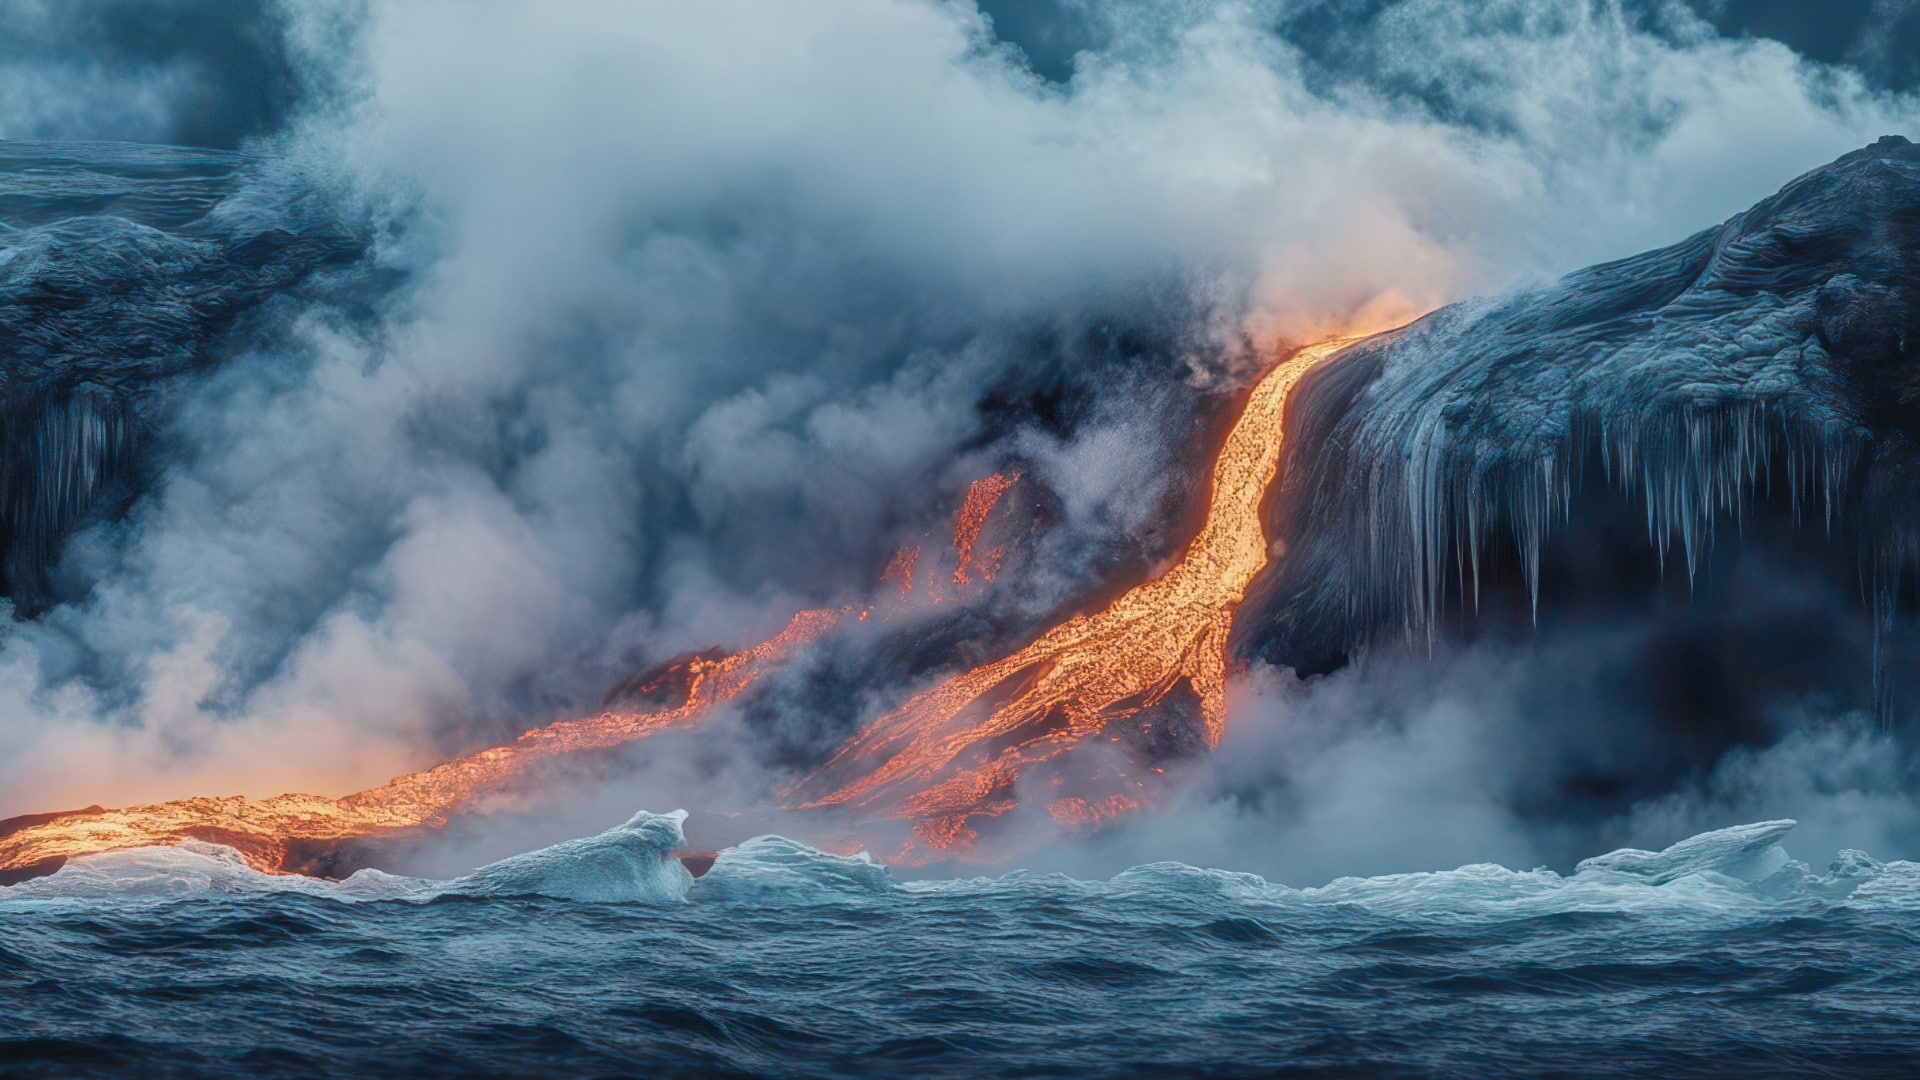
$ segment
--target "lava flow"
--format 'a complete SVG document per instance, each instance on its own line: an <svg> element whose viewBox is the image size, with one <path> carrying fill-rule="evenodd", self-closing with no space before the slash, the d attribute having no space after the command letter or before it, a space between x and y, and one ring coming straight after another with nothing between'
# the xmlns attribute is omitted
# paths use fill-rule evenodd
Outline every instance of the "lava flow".
<svg viewBox="0 0 1920 1080"><path fill-rule="evenodd" d="M198 839L233 846L251 866L270 873L288 869L292 847L302 843L325 844L422 827L438 827L481 795L498 790L538 762L572 752L611 748L688 721L741 693L794 649L817 639L839 621L846 611L826 609L799 612L780 634L754 647L718 658L695 657L685 663L685 698L677 705L648 712L610 712L530 730L509 745L493 748L338 799L290 793L254 802L239 796L198 798L115 810L87 810L0 821L0 880L51 871L73 856Z"/></svg>
<svg viewBox="0 0 1920 1080"><path fill-rule="evenodd" d="M917 822L916 834L934 849L966 848L975 840L970 818L1002 814L1013 806L1012 788L1021 773L1119 721L1156 706L1184 679L1199 701L1207 746L1217 746L1226 722L1227 641L1235 611L1270 556L1260 505L1280 462L1284 406L1291 390L1313 366L1361 338L1343 337L1308 346L1280 364L1258 382L1215 462L1206 523L1176 565L1159 578L1132 589L1099 613L1073 618L1012 655L968 672L907 701L846 745L809 783L865 766L864 775L810 802L808 806L882 806L890 814ZM1076 798L1060 800L1051 810L1065 823L1086 823L1132 809L1134 800L1117 795L1098 805ZM988 708L997 692L1005 699Z"/></svg>
<svg viewBox="0 0 1920 1080"><path fill-rule="evenodd" d="M997 547L977 555L975 550L981 532L989 515L1002 496L1020 479L1020 473L1010 474L996 473L973 483L957 517L953 542L957 558L951 581L958 586L972 584L972 573L979 573L983 580L992 582L1005 551Z"/></svg>
<svg viewBox="0 0 1920 1080"><path fill-rule="evenodd" d="M1002 813L1013 805L1012 789L1020 774L1120 720L1156 706L1183 680L1198 699L1207 746L1218 745L1226 720L1227 641L1235 611L1270 555L1259 507L1280 460L1284 406L1294 385L1317 363L1360 338L1326 340L1297 352L1261 379L1228 435L1215 465L1206 522L1177 564L1159 579L1137 586L1099 613L1073 618L1003 660L975 669L906 702L848 744L811 782L865 766L865 775L810 802L811 807L860 805L915 822L919 837L933 848L966 847L974 840L969 819ZM512 742L339 799L293 793L255 801L238 796L200 798L113 810L97 808L0 820L0 882L50 872L74 856L198 839L230 845L253 867L273 873L300 869L331 844L440 826L551 757L624 744L698 716L739 694L801 646L819 639L853 609L801 611L776 637L737 654L697 654L637 686L648 696L667 690L679 703L644 711L614 711L531 730ZM954 523L955 586L993 579L1003 551L976 549L988 516L1019 475L995 474L974 483ZM1090 824L1136 810L1137 798L1113 794L1057 799L1048 810L1065 824ZM911 594L920 549L902 548L882 578ZM929 575L930 599L939 603L938 582Z"/></svg>

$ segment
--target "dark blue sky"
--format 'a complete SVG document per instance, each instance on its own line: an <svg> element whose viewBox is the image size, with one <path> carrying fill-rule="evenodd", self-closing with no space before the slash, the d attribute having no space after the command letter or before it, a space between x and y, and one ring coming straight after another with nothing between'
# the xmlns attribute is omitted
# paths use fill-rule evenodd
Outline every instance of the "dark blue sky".
<svg viewBox="0 0 1920 1080"><path fill-rule="evenodd" d="M287 50L279 7L264 0L92 0L83 4L44 5L0 0L0 65L41 73L65 71L79 106L57 108L44 117L11 116L7 137L115 138L231 148L248 136L271 133L314 87L304 84ZM1853 65L1881 85L1905 89L1920 85L1920 0L1686 0L1727 35L1775 37L1815 60ZM1060 82L1071 76L1074 53L1103 44L1097 5L1088 0L979 0L1002 39L1020 47L1037 73ZM1279 30L1332 73L1366 63L1366 26L1402 0L1302 0L1288 6ZM149 91L163 100L158 113L136 107ZM1659 0L1624 0L1653 11Z"/></svg>
<svg viewBox="0 0 1920 1080"><path fill-rule="evenodd" d="M1687 0L1693 8L1729 36L1769 37L1784 42L1814 60L1855 65L1879 83L1905 89L1920 83L1920 3L1913 0ZM1084 0L979 0L979 6L992 17L999 37L1024 49L1038 74L1060 81L1070 74L1073 53L1099 44L1099 32ZM1363 21L1394 5L1391 0L1323 0L1298 6L1300 11L1325 22Z"/></svg>

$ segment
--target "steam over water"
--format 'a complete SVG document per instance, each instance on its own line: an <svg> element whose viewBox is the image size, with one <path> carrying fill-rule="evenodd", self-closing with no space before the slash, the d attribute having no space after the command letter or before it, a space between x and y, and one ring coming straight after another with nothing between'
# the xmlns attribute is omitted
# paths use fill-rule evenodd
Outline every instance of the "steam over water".
<svg viewBox="0 0 1920 1080"><path fill-rule="evenodd" d="M1920 773L1916 687L1920 279L1910 264L1920 151L1891 135L1920 131L1912 67L1884 45L1917 16L1883 3L1811 59L1780 40L1740 34L1743 5L1640 0L1271 0L1013 5L939 0L658 4L429 0L0 3L0 607L0 857L0 1029L0 1070L34 1075L982 1075L1745 1075L1896 1074L1915 1057ZM1288 407L1301 346L1441 314L1314 369ZM1226 495L1237 526L1202 544L1210 495Z"/></svg>

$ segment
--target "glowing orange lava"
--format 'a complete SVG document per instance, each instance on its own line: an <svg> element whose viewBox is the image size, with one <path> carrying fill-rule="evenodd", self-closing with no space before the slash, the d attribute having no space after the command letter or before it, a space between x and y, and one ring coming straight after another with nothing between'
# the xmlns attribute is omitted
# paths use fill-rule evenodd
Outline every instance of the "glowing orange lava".
<svg viewBox="0 0 1920 1080"><path fill-rule="evenodd" d="M189 837L233 846L255 868L271 872L285 868L293 843L339 841L410 828L438 827L477 796L500 789L537 762L572 752L615 747L694 718L737 695L794 649L819 638L847 613L843 610L809 610L797 614L779 635L747 650L717 658L695 657L687 662L685 699L678 705L649 712L610 712L527 731L512 744L487 750L338 799L291 793L254 802L238 796L189 799L150 806L46 816L0 837L0 872L55 865L66 857L176 842Z"/></svg>
<svg viewBox="0 0 1920 1080"><path fill-rule="evenodd" d="M1019 480L1020 474L1016 472L1011 474L993 474L973 483L956 520L953 543L958 560L951 579L957 585L972 584L971 573L978 571L984 581L991 581L997 572L1002 551L995 548L976 561L974 550L987 519L1002 496Z"/></svg>
<svg viewBox="0 0 1920 1080"><path fill-rule="evenodd" d="M859 768L864 774L805 805L813 807L863 806L913 821L921 841L937 849L967 848L975 837L969 820L1010 810L1019 775L1118 721L1153 707L1184 681L1198 701L1207 746L1217 746L1226 722L1227 639L1235 612L1270 556L1259 506L1280 462L1284 405L1309 368L1358 339L1340 337L1302 349L1259 380L1214 464L1206 522L1178 563L1158 579L1133 588L1099 613L1073 618L1007 658L965 673L906 702L847 744L809 784ZM775 638L736 654L695 654L637 687L647 694L676 694L680 703L648 711L610 712L530 730L513 742L337 799L293 793L256 801L237 796L192 799L114 810L91 809L0 821L0 880L52 869L72 856L198 839L231 845L255 868L275 873L299 865L299 848L441 825L485 795L503 789L539 762L572 752L611 748L693 719L736 696L798 648L818 639L853 609L801 611ZM993 579L1004 551L975 551L989 515L1020 474L995 474L973 483L954 524L954 584ZM1137 809L1135 796L1110 793L1056 797L1047 812L1064 825L1092 825ZM909 594L921 549L907 546L894 555L882 578ZM939 578L927 574L931 601L939 603Z"/></svg>
<svg viewBox="0 0 1920 1080"><path fill-rule="evenodd" d="M1085 827L1098 824L1138 810L1139 803L1124 796L1115 794L1097 802L1078 797L1070 797L1049 803L1047 809L1049 816L1061 824L1076 827Z"/></svg>
<svg viewBox="0 0 1920 1080"><path fill-rule="evenodd" d="M917 546L907 546L897 550L883 572L881 579L883 583L899 582L901 596L905 597L913 591L913 576L921 549Z"/></svg>
<svg viewBox="0 0 1920 1080"><path fill-rule="evenodd" d="M974 838L969 819L1003 813L1013 806L1012 786L1024 770L1054 757L1114 722L1157 705L1183 680L1198 699L1208 747L1218 745L1226 720L1227 641L1235 611L1270 554L1259 506L1280 462L1284 405L1292 389L1313 365L1360 339L1331 339L1302 349L1261 378L1215 461L1206 523L1176 565L1159 578L1132 589L1099 613L1073 618L1012 655L963 674L915 697L882 718L842 749L811 782L864 767L864 774L806 805L817 807L861 805L918 822L917 835L934 848L968 847ZM1055 801L1057 820L1089 823L1133 807L1126 796L1113 796L1099 807L1078 798Z"/></svg>

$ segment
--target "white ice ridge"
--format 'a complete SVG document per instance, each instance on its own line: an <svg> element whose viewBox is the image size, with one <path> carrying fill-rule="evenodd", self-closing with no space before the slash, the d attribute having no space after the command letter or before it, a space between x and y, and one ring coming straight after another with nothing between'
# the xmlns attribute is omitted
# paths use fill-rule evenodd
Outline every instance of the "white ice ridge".
<svg viewBox="0 0 1920 1080"><path fill-rule="evenodd" d="M1759 881L1776 872L1791 861L1779 843L1796 824L1793 820L1774 820L1729 828L1688 838L1658 852L1626 848L1581 861L1575 873L1606 873L1628 875L1652 885L1662 885L1692 874L1712 872L1751 882Z"/></svg>

